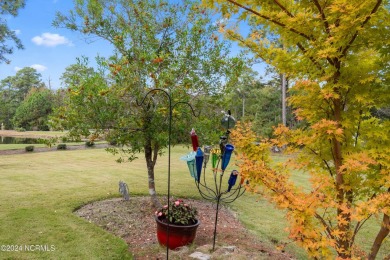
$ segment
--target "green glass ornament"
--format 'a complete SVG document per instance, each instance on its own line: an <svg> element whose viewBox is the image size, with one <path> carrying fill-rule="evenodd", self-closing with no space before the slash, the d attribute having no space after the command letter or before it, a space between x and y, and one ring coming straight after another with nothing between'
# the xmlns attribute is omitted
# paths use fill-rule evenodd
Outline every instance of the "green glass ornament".
<svg viewBox="0 0 390 260"><path fill-rule="evenodd" d="M215 168L216 168L218 160L218 155L216 153L212 153L212 167Z"/></svg>

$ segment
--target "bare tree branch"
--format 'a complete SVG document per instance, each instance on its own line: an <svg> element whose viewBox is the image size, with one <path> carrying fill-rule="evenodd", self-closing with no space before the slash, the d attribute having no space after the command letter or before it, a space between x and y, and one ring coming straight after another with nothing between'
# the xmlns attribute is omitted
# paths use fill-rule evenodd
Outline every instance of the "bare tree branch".
<svg viewBox="0 0 390 260"><path fill-rule="evenodd" d="M371 213L363 222L358 222L354 230L353 235L351 239L350 247L351 246L352 246L355 240L355 237L356 235L365 223L372 215Z"/></svg>
<svg viewBox="0 0 390 260"><path fill-rule="evenodd" d="M326 229L326 233L328 234L331 239L335 239L335 238L332 234L332 229L321 216L316 213L315 216L322 224L325 228Z"/></svg>

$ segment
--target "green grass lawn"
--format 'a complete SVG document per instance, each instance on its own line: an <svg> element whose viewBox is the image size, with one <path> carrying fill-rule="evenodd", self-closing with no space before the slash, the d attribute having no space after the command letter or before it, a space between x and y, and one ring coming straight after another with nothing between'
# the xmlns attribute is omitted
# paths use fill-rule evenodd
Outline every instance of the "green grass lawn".
<svg viewBox="0 0 390 260"><path fill-rule="evenodd" d="M42 143L37 143L39 144L0 144L0 150L8 150L21 149L25 149L26 146L33 146L37 148L40 147L48 147L47 145ZM58 144L63 144L63 143L69 146L85 145L85 142L57 142L51 146L53 147L57 147ZM107 143L104 141L97 141L99 142L95 142L95 144L100 144Z"/></svg>
<svg viewBox="0 0 390 260"><path fill-rule="evenodd" d="M66 135L67 133L67 131L22 131L8 130L2 131L4 130L0 130L0 136L9 136L25 138L40 138L57 137L61 137Z"/></svg>
<svg viewBox="0 0 390 260"><path fill-rule="evenodd" d="M77 207L90 201L116 195L118 181L129 174L129 165L121 165L114 162L112 157L103 150L83 150L81 151L64 151L60 153L34 153L0 157L0 218L0 245L54 245L55 251L49 252L6 252L0 251L0 258L27 259L47 258L52 259L112 259L131 258L127 252L127 246L122 240L111 235L99 228L73 215L72 211Z"/></svg>
<svg viewBox="0 0 390 260"><path fill-rule="evenodd" d="M0 144L0 150L6 150L21 149L25 149L26 146L31 146L31 145L35 147L48 147L44 144Z"/></svg>
<svg viewBox="0 0 390 260"><path fill-rule="evenodd" d="M146 169L143 157L131 163L117 164L114 156L101 149L87 150L64 151L53 153L33 153L5 156L0 156L0 245L42 245L53 246L55 250L50 252L34 251L10 252L0 251L0 259L126 259L131 257L125 242L83 219L76 216L72 213L75 208L92 201L118 196L118 182L123 179L128 185L132 196L137 195L146 195L148 191ZM265 243L270 244L288 243L287 234L284 230L287 225L283 213L258 196L246 194L229 206L235 211L242 222ZM176 197L200 198L185 163L178 159L188 152L188 148L180 147L175 147L172 152L171 175L171 194ZM162 195L167 193L167 158L166 153L156 165L156 178L157 192ZM292 253L299 259L306 258L303 251L290 242L287 247L288 251ZM360 239L364 245L364 236L373 236L368 232L375 232L379 227L368 226L367 231ZM390 248L388 240L386 246L381 251L382 257ZM226 170L230 172L232 166Z"/></svg>

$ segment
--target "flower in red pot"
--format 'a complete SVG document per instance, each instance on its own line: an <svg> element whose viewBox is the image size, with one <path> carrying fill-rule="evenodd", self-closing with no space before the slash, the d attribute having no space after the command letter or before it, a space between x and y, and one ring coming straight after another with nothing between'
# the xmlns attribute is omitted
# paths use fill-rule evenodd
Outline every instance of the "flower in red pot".
<svg viewBox="0 0 390 260"><path fill-rule="evenodd" d="M186 203L182 199L172 200L169 204L169 209L167 205L163 206L160 210L156 211L155 216L156 221L157 225L157 237L160 244L164 246L168 246L171 250L172 249L190 244L195 239L197 227L198 227L200 223L196 218L197 214L197 209ZM168 213L168 208L169 210L169 216Z"/></svg>

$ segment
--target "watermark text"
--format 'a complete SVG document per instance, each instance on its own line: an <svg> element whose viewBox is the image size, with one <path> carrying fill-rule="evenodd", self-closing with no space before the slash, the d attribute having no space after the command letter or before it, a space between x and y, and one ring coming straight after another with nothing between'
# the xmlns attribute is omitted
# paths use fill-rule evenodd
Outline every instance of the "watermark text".
<svg viewBox="0 0 390 260"><path fill-rule="evenodd" d="M0 245L0 252L52 252L56 250L56 248L54 245L50 245L33 244L29 245Z"/></svg>

